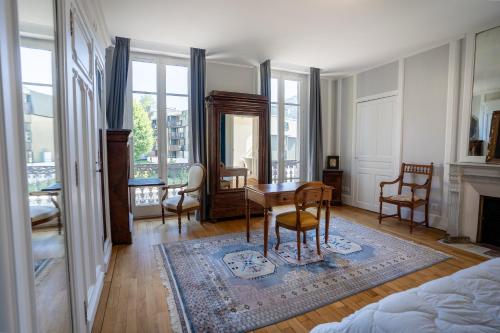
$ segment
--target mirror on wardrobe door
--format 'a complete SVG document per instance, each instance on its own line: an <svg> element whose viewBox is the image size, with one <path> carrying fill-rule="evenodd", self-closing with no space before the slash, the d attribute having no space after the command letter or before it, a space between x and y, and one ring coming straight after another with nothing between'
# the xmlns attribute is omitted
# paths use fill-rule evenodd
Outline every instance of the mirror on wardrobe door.
<svg viewBox="0 0 500 333"><path fill-rule="evenodd" d="M487 155L490 138L491 123L494 112L500 110L500 27L496 27L491 29L480 32L475 37L475 48L471 110L469 142L469 156L483 156Z"/></svg>
<svg viewBox="0 0 500 333"><path fill-rule="evenodd" d="M21 68L24 114L24 126L27 172L27 183L29 195L30 224L32 232L33 269L34 273L38 332L72 332L66 238L66 223L64 219L63 206L64 187L62 181L61 154L58 95L57 45L56 41L55 8L53 0L18 0Z"/></svg>

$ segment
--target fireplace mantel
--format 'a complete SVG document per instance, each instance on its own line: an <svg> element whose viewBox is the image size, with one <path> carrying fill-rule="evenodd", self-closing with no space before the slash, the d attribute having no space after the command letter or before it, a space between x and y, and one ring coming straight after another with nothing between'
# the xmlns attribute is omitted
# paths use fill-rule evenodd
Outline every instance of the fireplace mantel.
<svg viewBox="0 0 500 333"><path fill-rule="evenodd" d="M500 164L472 163L462 163L450 163L449 180L448 223L447 231L450 240L459 239L467 239L473 242L476 242L479 213L480 197L484 196L500 197Z"/></svg>

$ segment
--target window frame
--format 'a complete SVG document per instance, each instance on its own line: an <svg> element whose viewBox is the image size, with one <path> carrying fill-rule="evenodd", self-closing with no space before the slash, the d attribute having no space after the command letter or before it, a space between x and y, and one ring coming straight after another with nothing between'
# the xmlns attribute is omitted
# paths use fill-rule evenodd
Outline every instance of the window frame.
<svg viewBox="0 0 500 333"><path fill-rule="evenodd" d="M189 59L172 57L161 55L156 55L138 52L130 52L129 71L127 94L128 102L125 106L131 130L133 127L133 118L132 111L133 95L134 91L132 86L133 78L132 62L146 62L156 64L156 87L157 109L158 143L158 177L167 181L168 158L167 115L166 100L168 95L177 95L166 93L166 65L181 66L188 68L188 95L188 114L190 117L189 102ZM135 205L135 192L132 191L132 209L134 216L141 217L161 216L161 204L145 205ZM130 170L134 170L134 159L130 158ZM133 156L133 148L131 145L130 150L131 157ZM159 189L159 200L161 200L162 193ZM192 157L189 154L188 162L192 161ZM188 125L188 131L190 134L191 130ZM180 96L185 96L187 95L176 94Z"/></svg>
<svg viewBox="0 0 500 333"><path fill-rule="evenodd" d="M275 181L279 183L287 181L300 181L305 180L306 161L305 156L305 140L301 140L301 136L307 132L304 127L307 119L307 113L306 115L308 95L307 96L308 88L307 75L296 73L275 70L271 70L271 79L277 79L277 85L278 91L277 102L271 102L271 105L277 105L278 115L278 179ZM299 178L285 178L285 153L286 149L285 144L285 106L287 105L298 106L298 115L297 119L298 123L297 130L298 153L299 163ZM298 103L285 103L284 96L284 81L294 81L298 82Z"/></svg>
<svg viewBox="0 0 500 333"><path fill-rule="evenodd" d="M53 161L54 159L55 176L56 180L62 177L60 146L61 145L59 132L60 130L58 125L60 120L59 109L58 81L55 45L50 37L44 38L38 38L30 36L20 35L20 48L27 48L48 51L51 53L52 79L52 83L50 84L29 82L28 81L24 82L21 76L22 93L25 85L30 85L42 87L52 87L53 111L53 118L54 152ZM25 149L26 162L28 163L27 155L28 151ZM25 120L24 109L23 111L23 123ZM25 127L24 130L26 132Z"/></svg>

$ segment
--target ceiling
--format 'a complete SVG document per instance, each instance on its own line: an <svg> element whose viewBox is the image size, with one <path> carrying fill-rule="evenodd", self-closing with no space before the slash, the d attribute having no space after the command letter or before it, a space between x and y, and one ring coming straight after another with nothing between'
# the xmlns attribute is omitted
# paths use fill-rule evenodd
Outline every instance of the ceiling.
<svg viewBox="0 0 500 333"><path fill-rule="evenodd" d="M244 64L256 64L270 58L274 66L295 68L318 67L327 72L341 75L379 64L428 47L500 19L500 1L488 0L252 0L99 0L111 37L119 36L132 38L132 48L154 50L171 54L187 54L189 47L206 48L208 59Z"/></svg>

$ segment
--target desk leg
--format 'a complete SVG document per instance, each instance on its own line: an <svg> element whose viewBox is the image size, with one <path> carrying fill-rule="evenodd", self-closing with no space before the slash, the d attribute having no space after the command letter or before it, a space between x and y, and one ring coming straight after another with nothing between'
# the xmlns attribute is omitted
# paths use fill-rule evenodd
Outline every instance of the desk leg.
<svg viewBox="0 0 500 333"><path fill-rule="evenodd" d="M330 201L327 201L326 209L325 224L325 245L328 241L329 232L330 214Z"/></svg>
<svg viewBox="0 0 500 333"><path fill-rule="evenodd" d="M247 242L250 242L250 203L248 198L246 198L246 232Z"/></svg>
<svg viewBox="0 0 500 333"><path fill-rule="evenodd" d="M269 224L268 209L266 208L264 208L264 256L267 257L268 245L268 234Z"/></svg>

